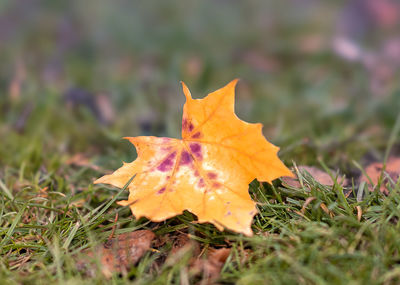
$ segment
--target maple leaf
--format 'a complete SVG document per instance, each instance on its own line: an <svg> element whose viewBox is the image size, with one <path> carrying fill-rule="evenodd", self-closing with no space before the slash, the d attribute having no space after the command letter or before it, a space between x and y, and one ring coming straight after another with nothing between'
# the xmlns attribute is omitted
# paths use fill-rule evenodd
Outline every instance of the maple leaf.
<svg viewBox="0 0 400 285"><path fill-rule="evenodd" d="M101 177L94 183L105 183L121 188L136 174L128 188L130 192L128 200L119 202L120 205L128 205L136 218L145 217L155 222L159 222L182 213L185 209L196 215L200 223L209 222L213 224L221 231L225 228L248 235L252 235L251 225L252 219L256 212L255 202L251 200L248 190L249 183L255 179L268 182L282 176L292 176L291 172L279 159L277 155L279 148L268 142L262 134L262 124L252 124L240 120L234 112L234 100L236 79L224 87L201 99L193 99L187 86L182 83L184 93L186 97L186 102L183 108L182 139L146 136L126 138L137 148L137 159L130 163L126 163L112 174Z"/></svg>

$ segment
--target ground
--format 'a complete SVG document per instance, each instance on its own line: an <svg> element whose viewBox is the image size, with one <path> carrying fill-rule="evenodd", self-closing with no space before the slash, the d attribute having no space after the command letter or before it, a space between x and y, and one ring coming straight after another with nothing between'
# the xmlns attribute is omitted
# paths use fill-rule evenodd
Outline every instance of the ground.
<svg viewBox="0 0 400 285"><path fill-rule="evenodd" d="M184 235L195 241L202 259L208 249L231 248L229 254L214 282L248 284L393 284L400 283L400 243L399 218L400 185L396 177L384 193L360 179L367 166L399 155L400 103L398 76L399 57L385 51L398 48L387 23L380 25L379 18L359 12L361 26L369 28L367 34L351 24L353 9L340 1L325 4L309 0L264 3L227 1L181 3L177 1L110 4L104 0L89 6L78 2L55 3L47 1L7 1L0 5L0 57L2 63L0 69L0 166L0 284L148 284L211 283L205 272L195 273L189 263L196 250L189 250L174 262L165 262L179 235ZM209 224L197 224L193 215L189 213L158 223L133 218L127 207L118 206L114 201L126 199L128 192L103 185L94 185L93 181L136 157L135 150L121 137L144 135L179 137L184 98L179 81L184 81L197 99L239 77L236 110L241 120L264 123L263 135L281 148L279 156L300 178L301 184L291 186L278 178L272 185L253 181L248 188L259 209L252 226L255 236L247 237L227 231L221 232ZM142 229L152 230L156 236L149 250L126 272L104 277L99 263L92 266L92 275L77 266L90 248L106 243L109 238ZM318 179L299 169L302 165L314 166L331 175L335 183L330 186L319 184ZM354 39L352 48L342 43L348 38ZM343 175L348 181L341 184Z"/></svg>

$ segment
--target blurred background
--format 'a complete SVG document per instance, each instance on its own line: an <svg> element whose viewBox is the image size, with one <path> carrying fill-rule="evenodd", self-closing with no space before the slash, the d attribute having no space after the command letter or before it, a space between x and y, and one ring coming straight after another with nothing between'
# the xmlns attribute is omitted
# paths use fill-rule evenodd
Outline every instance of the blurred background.
<svg viewBox="0 0 400 285"><path fill-rule="evenodd" d="M120 138L124 136L152 135L179 137L183 99L179 81L184 81L190 88L194 97L199 98L223 86L235 78L240 78L236 95L238 116L246 121L263 123L265 137L282 148L280 154L286 163L311 164L322 158L329 166L351 171L351 161L370 156L380 160L400 108L400 1L388 0L321 1L315 0L255 1L222 0L206 1L76 1L2 0L0 4L0 137L0 154L1 176L6 180L16 175L29 176L60 171L67 164L98 166L107 171L120 166L121 160L130 161L135 157L134 149Z"/></svg>

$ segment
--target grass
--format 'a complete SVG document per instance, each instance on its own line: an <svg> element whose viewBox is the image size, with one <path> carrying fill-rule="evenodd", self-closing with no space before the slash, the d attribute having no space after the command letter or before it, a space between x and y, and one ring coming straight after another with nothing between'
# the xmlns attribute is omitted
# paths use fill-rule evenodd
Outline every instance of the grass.
<svg viewBox="0 0 400 285"><path fill-rule="evenodd" d="M253 182L250 187L253 197L258 203L259 213L254 220L253 226L256 236L249 238L234 234L219 232L211 225L192 224L193 216L188 213L160 224L134 220L126 208L117 208L109 202L111 196L117 197L117 193L107 189L90 189L75 195L66 195L55 191L49 192L47 197L38 197L38 190L27 189L17 197L10 199L4 195L1 217L3 238L1 242L2 260L1 276L3 284L59 282L91 284L105 282L100 272L90 279L75 268L76 257L84 249L107 239L111 232L115 213L119 213L116 234L132 231L143 228L151 229L161 236L178 231L188 232L203 246L213 246L230 245L233 250L221 274L221 282L236 282L240 284L252 284L260 282L276 284L286 283L343 284L354 283L387 284L399 282L399 230L398 226L400 193L399 185L392 188L388 197L376 192L353 188L351 198L345 198L343 188L339 185L329 187L321 185L305 172L301 188L285 188L280 185L270 186ZM162 265L156 270L153 264L168 255L170 243L153 252L149 252L126 276L113 278L110 283L123 284L127 282L142 284L153 282L157 284L179 283L181 277L180 273L187 265L184 261L170 266ZM86 201L81 207L73 203L82 199ZM362 211L362 217L359 221L357 207ZM310 197L316 198L310 203L306 202ZM104 195L103 203L97 199ZM320 206L326 204L327 212Z"/></svg>
<svg viewBox="0 0 400 285"><path fill-rule="evenodd" d="M341 3L322 4L299 10L296 5L251 2L230 4L220 1L210 5L191 2L188 7L172 0L165 4L131 4L111 5L104 1L89 8L79 2L31 7L10 1L0 6L1 19L10 23L7 33L0 29L1 46L0 95L0 284L172 284L201 282L202 276L191 276L187 263L190 253L174 264L163 263L172 246L170 241L150 251L125 276L117 275L106 281L97 267L93 277L76 270L76 263L83 255L83 250L105 242L113 230L118 234L149 228L159 237L172 237L179 232L188 233L202 248L228 246L233 249L221 272L219 283L225 284L398 284L400 280L399 181L393 181L387 197L377 190L371 191L357 180L364 167L371 161L383 161L399 152L398 116L400 106L398 82L394 79L380 96L368 87L372 77L362 65L341 59L324 45L310 53L303 50L300 43L310 35L319 37L326 44L333 35L334 19L343 7ZM177 137L180 131L181 107L184 99L178 81L184 80L197 98L222 86L237 76L242 79L238 86L236 109L240 117L247 121L263 123L265 137L281 147L280 156L288 166L311 165L324 169L329 168L333 177L344 175L352 181L346 188L337 183L331 187L322 185L307 173L301 173L301 187L290 187L278 180L271 185L252 182L248 188L260 211L253 221L254 236L250 238L229 232L220 232L210 225L193 223L194 218L189 212L161 223L154 223L144 219L136 220L126 208L117 206L113 201L126 198L126 191L92 184L95 179L136 157L130 144L121 140L122 136L155 135ZM72 86L90 93L93 100L104 93L115 110L110 121L100 117L86 99L70 100L65 95ZM69 162L79 153L88 159L77 165Z"/></svg>

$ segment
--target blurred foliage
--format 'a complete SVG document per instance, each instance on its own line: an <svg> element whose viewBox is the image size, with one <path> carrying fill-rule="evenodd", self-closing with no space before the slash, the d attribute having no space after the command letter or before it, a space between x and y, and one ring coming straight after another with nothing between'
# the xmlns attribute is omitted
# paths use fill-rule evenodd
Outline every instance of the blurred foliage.
<svg viewBox="0 0 400 285"><path fill-rule="evenodd" d="M151 135L180 136L181 105L185 102L178 81L187 82L195 97L199 98L222 86L234 78L241 78L237 91L237 112L243 120L263 123L265 136L282 148L281 156L289 163L294 160L300 164L311 164L322 157L329 166L349 169L352 160L368 155L380 160L386 145L386 140L400 108L399 86L397 78L400 64L400 39L396 41L395 27L399 27L399 15L391 12L390 0L382 1L387 5L375 6L366 1L324 2L313 0L271 1L161 1L117 1L27 1L3 1L0 10L0 87L3 94L0 99L0 133L4 139L0 148L0 160L1 164L19 166L22 159L29 167L38 168L45 160L33 164L32 156L38 157L81 152L112 154L130 160L134 158L134 151L119 140L124 136ZM38 153L31 154L31 145L40 145ZM109 160L98 161L108 169L112 169Z"/></svg>

